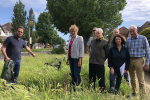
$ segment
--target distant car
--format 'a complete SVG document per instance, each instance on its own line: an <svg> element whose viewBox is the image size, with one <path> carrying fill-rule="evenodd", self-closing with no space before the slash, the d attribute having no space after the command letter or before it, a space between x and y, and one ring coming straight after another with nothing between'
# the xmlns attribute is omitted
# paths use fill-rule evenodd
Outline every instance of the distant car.
<svg viewBox="0 0 150 100"><path fill-rule="evenodd" d="M57 48L61 45L59 44L57 44L53 47L56 48Z"/></svg>

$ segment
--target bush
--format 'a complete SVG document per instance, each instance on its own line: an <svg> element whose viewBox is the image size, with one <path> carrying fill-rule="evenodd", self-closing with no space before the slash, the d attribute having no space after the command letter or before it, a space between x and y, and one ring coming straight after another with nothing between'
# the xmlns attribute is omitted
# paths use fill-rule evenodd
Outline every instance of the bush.
<svg viewBox="0 0 150 100"><path fill-rule="evenodd" d="M62 47L64 46L59 46L58 48L54 48L51 53L54 54L64 54L65 52L64 48Z"/></svg>
<svg viewBox="0 0 150 100"><path fill-rule="evenodd" d="M145 38L146 36L150 45L150 27L148 27L146 28L140 32L140 34L145 36Z"/></svg>

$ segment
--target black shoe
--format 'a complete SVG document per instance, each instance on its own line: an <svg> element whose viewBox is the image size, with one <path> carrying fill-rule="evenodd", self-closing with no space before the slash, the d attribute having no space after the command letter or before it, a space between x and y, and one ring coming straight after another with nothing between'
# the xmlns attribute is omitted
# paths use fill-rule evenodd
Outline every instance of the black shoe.
<svg viewBox="0 0 150 100"><path fill-rule="evenodd" d="M127 98L134 97L139 94L133 93L132 94L127 96Z"/></svg>

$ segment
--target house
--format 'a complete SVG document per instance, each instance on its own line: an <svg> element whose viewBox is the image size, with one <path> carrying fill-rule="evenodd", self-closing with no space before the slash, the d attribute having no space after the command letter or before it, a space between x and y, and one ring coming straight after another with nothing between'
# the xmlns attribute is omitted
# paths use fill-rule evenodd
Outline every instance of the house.
<svg viewBox="0 0 150 100"><path fill-rule="evenodd" d="M150 21L148 21L145 23L140 27L138 25L138 33L139 33L144 29L148 27L150 27Z"/></svg>
<svg viewBox="0 0 150 100"><path fill-rule="evenodd" d="M3 41L4 40L9 36L4 33L6 32L1 25L0 26L0 37Z"/></svg>
<svg viewBox="0 0 150 100"><path fill-rule="evenodd" d="M3 25L2 26L5 31L5 34L9 36L12 36L12 29L11 31L12 26L10 22L7 23Z"/></svg>

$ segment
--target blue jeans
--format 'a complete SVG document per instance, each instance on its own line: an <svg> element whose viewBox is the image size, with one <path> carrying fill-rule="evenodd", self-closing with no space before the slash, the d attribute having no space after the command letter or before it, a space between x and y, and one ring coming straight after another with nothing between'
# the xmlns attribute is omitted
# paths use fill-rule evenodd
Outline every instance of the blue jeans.
<svg viewBox="0 0 150 100"><path fill-rule="evenodd" d="M126 73L124 73L124 78L126 81L126 83L127 81L129 85L129 77L128 72Z"/></svg>
<svg viewBox="0 0 150 100"><path fill-rule="evenodd" d="M78 67L78 63L79 59L74 59L70 57L69 56L69 61L71 73L73 81L74 86L75 84L78 85L81 83L80 73L81 71L81 67ZM81 64L82 66L82 61Z"/></svg>
<svg viewBox="0 0 150 100"><path fill-rule="evenodd" d="M112 93L116 92L115 91L116 89L118 93L120 88L122 77L120 73L120 71L118 71L116 72L115 70L113 75L110 74L110 88ZM115 86L115 83L115 78L117 75L116 84ZM115 90L114 88L115 87Z"/></svg>
<svg viewBox="0 0 150 100"><path fill-rule="evenodd" d="M13 61L14 63L14 71L13 69L14 73L14 76L15 80L14 81L10 81L10 83L16 83L17 85L17 80L19 75L20 67L21 59L20 59Z"/></svg>

